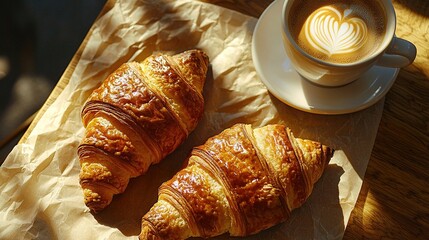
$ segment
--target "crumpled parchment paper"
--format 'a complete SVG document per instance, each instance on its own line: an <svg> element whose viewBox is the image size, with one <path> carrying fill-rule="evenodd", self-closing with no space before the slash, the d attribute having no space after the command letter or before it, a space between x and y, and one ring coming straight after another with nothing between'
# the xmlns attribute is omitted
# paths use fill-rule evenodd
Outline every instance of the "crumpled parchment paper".
<svg viewBox="0 0 429 240"><path fill-rule="evenodd" d="M161 183L171 178L181 166L192 147L202 144L210 137L238 122L251 124L256 127L272 123L282 123L290 127L296 136L320 141L335 148L336 152L321 180L316 185L307 203L302 208L295 210L288 221L246 239L341 239L351 212L356 202L375 139L383 108L383 101L365 110L352 114L334 116L318 115L302 112L285 105L271 95L257 76L251 59L251 38L257 19L213 5L189 0L176 1L158 0L130 1L120 0L96 20L87 37L87 42L66 87L42 116L28 138L14 148L0 169L0 239L117 239L136 238L140 231L140 219L157 200L157 189ZM198 47L208 54L211 65L204 90L205 104L204 117L186 142L159 164L151 167L146 175L131 180L124 194L117 195L110 206L98 214L91 214L84 204L78 177L80 168L76 150L84 131L80 116L82 105L91 92L113 71L123 63L131 60L140 61L155 52L175 53ZM229 239L227 233L217 239Z"/></svg>

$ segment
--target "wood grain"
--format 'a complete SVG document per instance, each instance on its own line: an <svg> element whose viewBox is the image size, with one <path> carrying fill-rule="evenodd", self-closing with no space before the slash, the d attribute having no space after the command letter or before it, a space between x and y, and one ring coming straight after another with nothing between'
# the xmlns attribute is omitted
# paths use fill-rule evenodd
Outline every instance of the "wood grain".
<svg viewBox="0 0 429 240"><path fill-rule="evenodd" d="M393 0L398 19L396 35L414 43L418 50L417 58L413 64L401 70L395 83L387 95L385 101L385 107L371 158L367 170L360 195L345 232L344 239L429 239L429 120L429 1L423 0ZM231 9L257 18L272 1L268 0L205 0L203 1ZM33 123L20 141L25 140L36 122L67 84L69 77L74 70L77 60L86 44L87 39L85 39L67 69ZM113 1L107 1L106 5L100 15L107 11L112 5Z"/></svg>
<svg viewBox="0 0 429 240"><path fill-rule="evenodd" d="M213 4L233 10L237 11L250 16L258 18L262 13L272 2L273 1L265 1L245 0L202 0L202 2L205 2Z"/></svg>
<svg viewBox="0 0 429 240"><path fill-rule="evenodd" d="M349 221L344 238L345 239L429 239L429 192L428 188L429 166L429 69L428 61L429 57L429 2L413 0L396 0L394 4L397 15L397 36L409 40L416 45L418 52L415 62L411 65L401 70L395 84L386 96L383 114L375 144L358 201Z"/></svg>

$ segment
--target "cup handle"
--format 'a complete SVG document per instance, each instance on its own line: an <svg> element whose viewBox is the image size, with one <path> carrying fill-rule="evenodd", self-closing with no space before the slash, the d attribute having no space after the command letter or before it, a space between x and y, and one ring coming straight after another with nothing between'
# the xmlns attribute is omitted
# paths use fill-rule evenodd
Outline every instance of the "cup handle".
<svg viewBox="0 0 429 240"><path fill-rule="evenodd" d="M400 38L394 37L392 41L389 46L385 52L377 62L377 65L382 66L396 68L401 68L406 66L412 63L416 59L417 50L414 44L406 40Z"/></svg>

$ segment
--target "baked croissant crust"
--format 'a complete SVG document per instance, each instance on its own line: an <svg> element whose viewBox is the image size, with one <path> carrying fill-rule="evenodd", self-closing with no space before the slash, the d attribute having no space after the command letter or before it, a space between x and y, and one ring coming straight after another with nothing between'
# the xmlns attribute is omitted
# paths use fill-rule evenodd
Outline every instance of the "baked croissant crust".
<svg viewBox="0 0 429 240"><path fill-rule="evenodd" d="M238 124L207 140L204 145L194 148L187 161L187 165L171 179L160 186L158 200L143 218L140 239L185 239L191 237L212 237L228 232L233 236L245 236L257 233L274 225L287 220L292 210L301 206L311 193L315 182L319 179L333 154L332 149L318 142L295 138L289 128L282 125L271 125L253 129L250 125Z"/></svg>
<svg viewBox="0 0 429 240"><path fill-rule="evenodd" d="M138 176L146 172L149 166L158 162L178 147L196 126L203 113L204 102L202 92L208 67L208 56L200 50L190 50L173 56L159 54L150 56L141 62L131 62L123 64L104 81L101 86L90 95L82 110L82 120L86 130L78 150L81 168L80 177L80 183L83 189L85 203L91 210L96 211L104 209L112 200L113 195L121 193L125 190L130 178Z"/></svg>

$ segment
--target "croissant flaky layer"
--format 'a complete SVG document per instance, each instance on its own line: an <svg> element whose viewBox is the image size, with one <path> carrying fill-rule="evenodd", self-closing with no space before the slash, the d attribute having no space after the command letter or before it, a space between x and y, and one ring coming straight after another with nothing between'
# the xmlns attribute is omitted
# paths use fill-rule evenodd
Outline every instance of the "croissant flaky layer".
<svg viewBox="0 0 429 240"><path fill-rule="evenodd" d="M204 145L194 148L186 166L171 179L160 186L158 200L143 218L140 239L185 239L191 237L212 237L228 232L233 236L245 236L256 233L273 226L288 219L291 211L301 206L311 193L314 185L321 176L333 154L333 150L319 142L295 138L290 130L282 125L271 125L253 129L250 125L238 124L207 140Z"/></svg>
<svg viewBox="0 0 429 240"><path fill-rule="evenodd" d="M190 50L173 56L160 54L150 56L142 62L133 62L125 63L109 76L98 89L94 90L84 105L82 112L82 120L86 130L78 150L81 165L80 182L83 189L85 202L88 207L95 211L103 209L111 202L113 195L124 191L130 178L144 174L150 165L158 162L178 147L196 126L203 113L204 102L202 92L208 67L208 56L200 50Z"/></svg>

